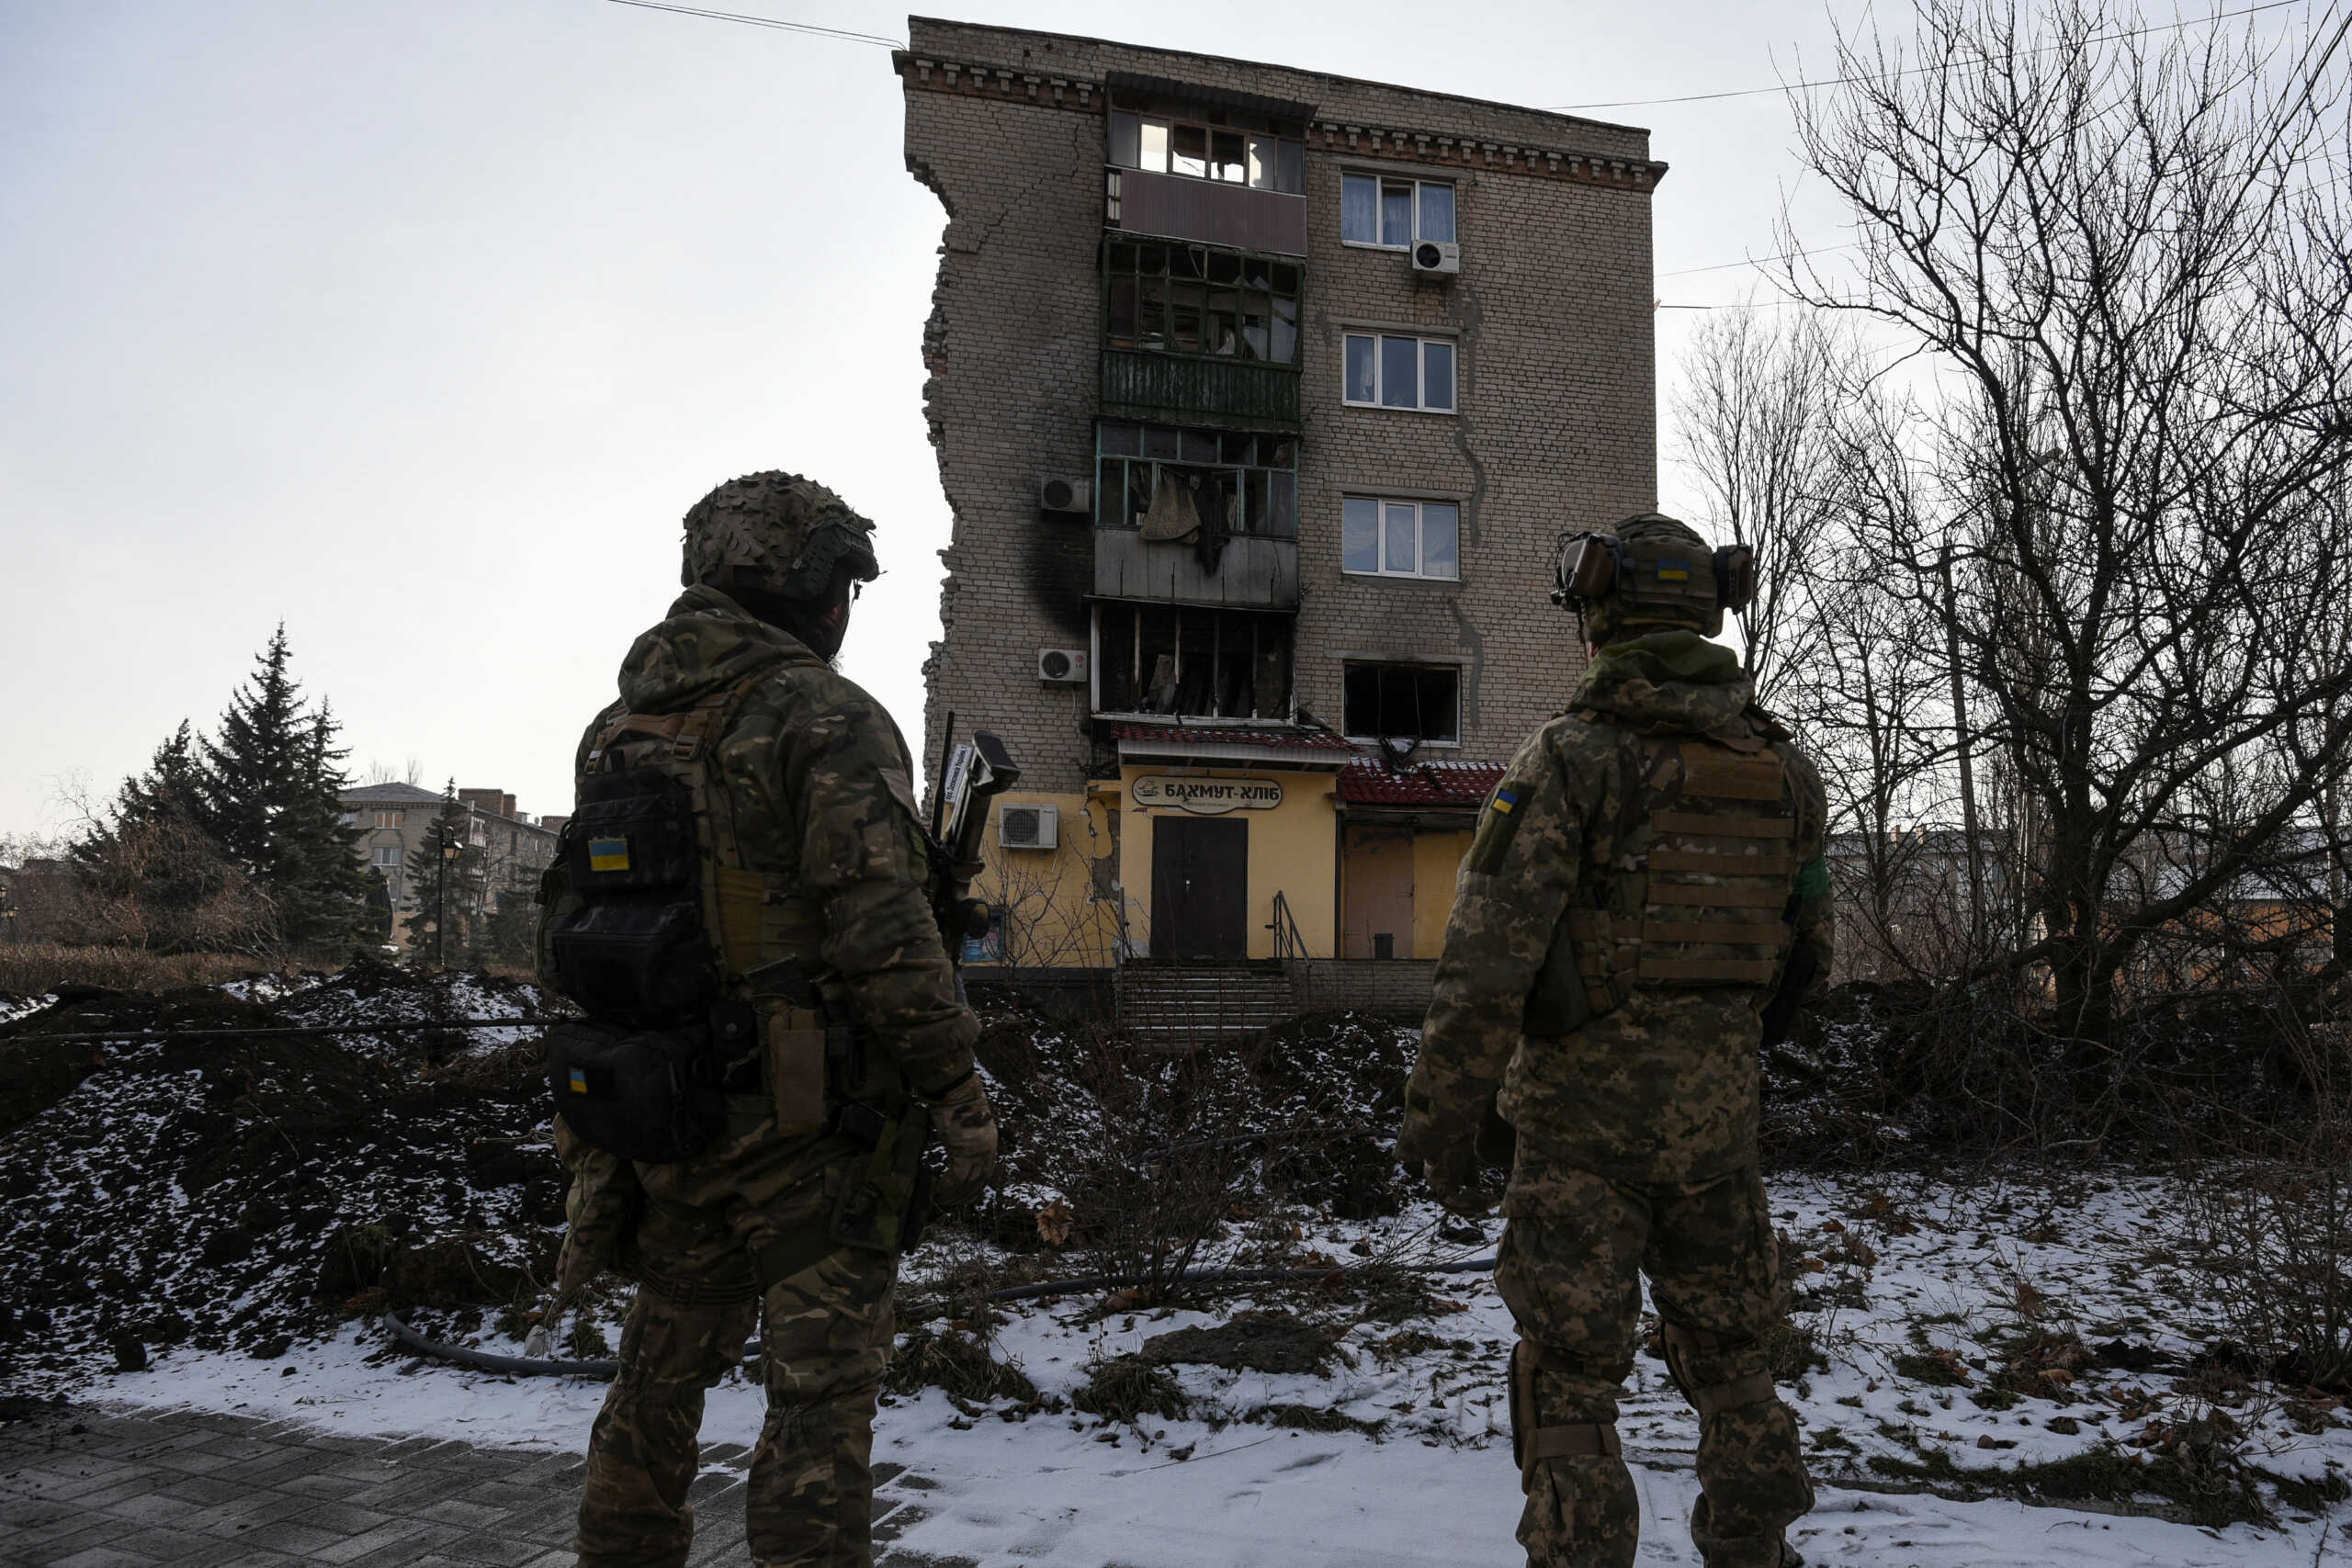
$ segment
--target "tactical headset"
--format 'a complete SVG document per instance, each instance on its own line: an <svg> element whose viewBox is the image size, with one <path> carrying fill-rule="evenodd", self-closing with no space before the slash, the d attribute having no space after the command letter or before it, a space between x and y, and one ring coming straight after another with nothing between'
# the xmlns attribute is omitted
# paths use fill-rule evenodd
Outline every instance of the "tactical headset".
<svg viewBox="0 0 2352 1568"><path fill-rule="evenodd" d="M1736 612L1752 604L1758 589L1753 548L1742 543L1717 547L1712 553L1712 595L1704 580L1694 580L1692 553L1686 546L1630 546L1611 534L1586 533L1565 539L1555 568L1555 585L1550 597L1555 604L1581 614L1588 604L1610 597L1633 602L1674 600Z"/></svg>

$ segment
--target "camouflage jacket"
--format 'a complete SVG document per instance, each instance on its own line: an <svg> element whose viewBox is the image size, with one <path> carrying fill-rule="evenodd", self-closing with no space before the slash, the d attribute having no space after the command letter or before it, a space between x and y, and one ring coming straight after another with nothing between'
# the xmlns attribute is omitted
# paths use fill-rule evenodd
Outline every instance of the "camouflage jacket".
<svg viewBox="0 0 2352 1568"><path fill-rule="evenodd" d="M1459 879L1419 1056L1408 1094L1408 1145L1424 1152L1470 1141L1492 1107L1519 1133L1520 1155L1505 1213L1542 1213L1544 1170L1563 1167L1650 1182L1706 1180L1755 1161L1760 1010L1774 987L1740 985L1633 989L1627 1001L1553 1035L1525 1033L1529 1002L1567 946L1564 933L1580 878L1593 877L1593 847L1627 821L1627 736L1702 737L1748 753L1770 742L1782 761L1796 819L1789 863L1800 866L1794 939L1812 942L1826 977L1831 955L1831 908L1822 855L1826 801L1817 773L1752 700L1752 684L1729 650L1688 632L1663 632L1611 646L1595 661L1568 712L1546 724L1517 753L1486 811Z"/></svg>
<svg viewBox="0 0 2352 1568"><path fill-rule="evenodd" d="M958 995L927 889L932 873L905 741L882 706L786 631L758 620L717 589L697 586L682 593L665 618L634 643L619 673L620 700L599 715L583 736L574 773L583 773L594 739L621 713L662 714L683 711L710 694L756 681L714 748L713 787L725 792L747 869L789 878L814 916L815 969L917 1090L950 1084L969 1074L978 1023Z"/></svg>

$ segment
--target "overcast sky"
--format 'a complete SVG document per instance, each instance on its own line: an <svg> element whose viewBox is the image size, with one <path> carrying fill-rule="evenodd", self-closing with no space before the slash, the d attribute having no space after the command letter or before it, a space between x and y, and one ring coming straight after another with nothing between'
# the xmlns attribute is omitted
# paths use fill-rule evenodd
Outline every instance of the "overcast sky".
<svg viewBox="0 0 2352 1568"><path fill-rule="evenodd" d="M0 835L69 829L76 789L103 797L184 717L208 727L281 619L309 692L333 699L357 776L373 765L514 792L533 815L568 808L571 749L630 640L675 594L680 514L721 479L769 467L815 474L877 521L885 575L861 604L843 664L916 730L948 519L922 419L920 347L944 214L902 167L900 93L884 48L587 0L8 0L0 6L0 650L11 723L0 753ZM1544 107L1763 87L1827 60L1828 20L1820 5L1656 0L1650 5L1227 4L1129 6L996 0L967 18L1195 49ZM1768 254L1784 195L1809 245L1836 243L1839 215L1798 186L1786 105L1771 95L1591 112L1653 130L1652 153L1673 166L1654 200L1658 298L1671 305L1725 304L1754 285L1746 268L1682 272ZM904 39L904 14L877 6L713 0L720 7ZM1659 312L1664 377L1702 311ZM1669 463L1660 485L1670 509L1687 493Z"/></svg>

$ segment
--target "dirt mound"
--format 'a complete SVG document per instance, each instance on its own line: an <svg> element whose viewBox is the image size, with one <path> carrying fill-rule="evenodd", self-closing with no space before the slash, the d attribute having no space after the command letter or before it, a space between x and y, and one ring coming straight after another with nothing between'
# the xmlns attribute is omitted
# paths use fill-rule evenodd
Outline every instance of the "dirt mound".
<svg viewBox="0 0 2352 1568"><path fill-rule="evenodd" d="M248 982L151 996L79 988L0 1028L0 1384L42 1387L103 1366L136 1363L148 1347L183 1344L277 1356L296 1337L329 1327L351 1304L503 1303L547 1275L562 1214L560 1178L548 1150L535 1031L420 1031L319 1038L251 1033L87 1043L51 1040L61 1034L277 1028L436 1018L528 1017L546 1010L533 987L463 976L425 978L378 963L302 986Z"/></svg>
<svg viewBox="0 0 2352 1568"><path fill-rule="evenodd" d="M1182 1057L1138 1051L1099 1030L1011 1008L987 1011L977 1052L999 1117L1007 1180L984 1219L992 1239L1008 1247L1029 1251L1056 1239L1057 1213L1100 1212L1109 1193L1131 1184L1142 1197L1162 1189L1171 1163L1230 1165L1234 1185L1253 1195L1320 1207L1345 1220L1395 1214L1410 1190L1390 1151L1401 1112L1403 1087L1418 1048L1418 1031L1354 1013L1317 1014L1292 1021L1254 1042Z"/></svg>

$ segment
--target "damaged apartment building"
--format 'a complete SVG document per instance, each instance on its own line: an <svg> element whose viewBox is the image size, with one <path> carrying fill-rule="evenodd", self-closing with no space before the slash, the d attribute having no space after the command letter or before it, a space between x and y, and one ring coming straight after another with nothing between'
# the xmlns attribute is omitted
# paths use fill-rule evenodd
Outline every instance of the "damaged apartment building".
<svg viewBox="0 0 2352 1568"><path fill-rule="evenodd" d="M1092 970L1129 961L1434 959L1477 809L1526 735L1564 705L1583 668L1574 622L1547 602L1559 537L1654 507L1656 478L1650 197L1663 174L1641 130L1296 69L1031 31L917 18L895 65L904 90L907 164L947 211L933 310L925 338L927 417L955 525L925 715L929 756L978 727L998 731L1023 767L1019 788L996 803L980 886L1000 912L976 962Z"/></svg>

